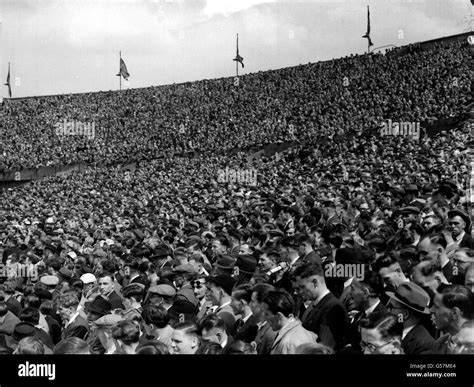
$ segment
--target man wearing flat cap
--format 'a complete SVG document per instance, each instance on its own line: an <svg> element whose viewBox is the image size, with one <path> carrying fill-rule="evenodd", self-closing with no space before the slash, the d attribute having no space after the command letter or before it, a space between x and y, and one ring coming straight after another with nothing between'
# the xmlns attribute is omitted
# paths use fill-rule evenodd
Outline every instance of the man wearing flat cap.
<svg viewBox="0 0 474 387"><path fill-rule="evenodd" d="M149 288L147 298L144 304L149 304L157 306L162 306L165 310L169 310L173 303L176 294L176 290L173 286L166 284L158 284Z"/></svg>
<svg viewBox="0 0 474 387"><path fill-rule="evenodd" d="M469 215L463 211L456 209L448 212L448 222L450 231L455 244L462 248L467 248L471 249L474 248L474 242L472 237L469 232L470 232L471 222Z"/></svg>
<svg viewBox="0 0 474 387"><path fill-rule="evenodd" d="M178 289L176 295L176 299L184 299L191 303L197 307L199 302L194 294L194 290L192 284L192 282L196 274L194 266L187 264L176 266L173 270L173 280L176 287Z"/></svg>
<svg viewBox="0 0 474 387"><path fill-rule="evenodd" d="M120 289L122 292L124 309L122 315L126 320L130 320L134 316L141 316L142 308L142 302L144 297L145 291L145 286L141 283L132 283Z"/></svg>

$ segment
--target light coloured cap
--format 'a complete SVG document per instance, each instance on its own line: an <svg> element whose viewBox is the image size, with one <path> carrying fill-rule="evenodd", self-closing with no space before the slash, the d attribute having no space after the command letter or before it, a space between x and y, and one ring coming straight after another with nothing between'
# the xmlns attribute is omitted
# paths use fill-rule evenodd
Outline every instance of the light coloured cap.
<svg viewBox="0 0 474 387"><path fill-rule="evenodd" d="M42 277L41 276L40 282L46 285L50 286L54 286L58 284L59 283L59 279L57 276L51 275L47 275Z"/></svg>
<svg viewBox="0 0 474 387"><path fill-rule="evenodd" d="M122 316L121 316L117 314L108 314L103 316L96 320L94 321L95 325L102 327L112 327L116 325L119 322L123 320Z"/></svg>
<svg viewBox="0 0 474 387"><path fill-rule="evenodd" d="M149 288L149 293L152 294L157 294L162 296L173 297L176 295L176 291L172 286L165 284L159 284L161 285L156 285Z"/></svg>
<svg viewBox="0 0 474 387"><path fill-rule="evenodd" d="M81 281L85 284L93 283L96 282L96 277L91 273L84 273L80 278Z"/></svg>

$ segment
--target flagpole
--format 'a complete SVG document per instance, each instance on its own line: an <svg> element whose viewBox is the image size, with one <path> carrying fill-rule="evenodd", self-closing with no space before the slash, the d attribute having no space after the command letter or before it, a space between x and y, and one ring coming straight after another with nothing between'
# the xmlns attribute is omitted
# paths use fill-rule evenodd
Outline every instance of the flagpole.
<svg viewBox="0 0 474 387"><path fill-rule="evenodd" d="M370 54L370 35L369 33L369 38L367 39L368 47L367 54ZM370 13L369 8L369 4L367 7L368 11L368 23L370 23L370 17L369 15L370 15L369 11Z"/></svg>
<svg viewBox="0 0 474 387"><path fill-rule="evenodd" d="M238 56L238 34L237 32L236 45L236 52ZM238 78L238 64L239 64L238 60L236 60L236 75Z"/></svg>
<svg viewBox="0 0 474 387"><path fill-rule="evenodd" d="M121 69L121 51L119 51L119 88L121 92L121 76L122 78Z"/></svg>

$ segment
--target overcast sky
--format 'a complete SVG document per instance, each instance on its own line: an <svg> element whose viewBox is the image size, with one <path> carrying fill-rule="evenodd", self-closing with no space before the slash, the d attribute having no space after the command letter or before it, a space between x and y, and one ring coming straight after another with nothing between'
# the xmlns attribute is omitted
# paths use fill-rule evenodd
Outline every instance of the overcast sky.
<svg viewBox="0 0 474 387"><path fill-rule="evenodd" d="M235 75L235 37L238 32L240 53L244 60L245 68L238 71L243 74L336 58L353 53L363 53L367 47L367 41L361 38L366 29L366 6L370 4L371 18L371 37L376 47L392 44L401 45L455 34L467 31L466 19L470 16L471 0L278 0L273 1L253 0L0 0L0 19L3 23L0 44L1 95L7 97L7 88L3 86L10 61L13 97L118 89L119 50L131 75L127 87L134 88Z"/></svg>

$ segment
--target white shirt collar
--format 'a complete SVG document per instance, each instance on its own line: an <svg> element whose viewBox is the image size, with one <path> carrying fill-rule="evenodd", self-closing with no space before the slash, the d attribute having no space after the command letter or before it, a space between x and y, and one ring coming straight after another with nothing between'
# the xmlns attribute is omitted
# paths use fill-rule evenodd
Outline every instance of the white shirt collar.
<svg viewBox="0 0 474 387"><path fill-rule="evenodd" d="M465 235L465 231L463 230L458 236L455 240L454 238L454 243L458 244L462 242L462 238L463 239Z"/></svg>
<svg viewBox="0 0 474 387"><path fill-rule="evenodd" d="M365 310L365 314L368 315L372 313L380 303L380 299L378 300L377 301L377 302L370 307Z"/></svg>
<svg viewBox="0 0 474 387"><path fill-rule="evenodd" d="M231 300L228 301L217 307L219 308L216 309L221 309L225 307L226 306L231 304Z"/></svg>
<svg viewBox="0 0 474 387"><path fill-rule="evenodd" d="M322 293L324 294L322 294L313 302L313 306L316 306L326 295L330 293L329 289Z"/></svg>
<svg viewBox="0 0 474 387"><path fill-rule="evenodd" d="M412 326L405 328L404 329L402 335L402 341L406 336L415 326L414 324L413 326Z"/></svg>
<svg viewBox="0 0 474 387"><path fill-rule="evenodd" d="M71 316L71 317L65 326L66 327L72 323L79 315L79 311L75 311L77 312Z"/></svg>
<svg viewBox="0 0 474 387"><path fill-rule="evenodd" d="M344 282L344 288L345 288L349 287L352 283L354 278L352 277L350 278Z"/></svg>
<svg viewBox="0 0 474 387"><path fill-rule="evenodd" d="M242 319L242 320L244 323L248 321L248 320L252 315L253 314L252 311L249 315L243 318Z"/></svg>

